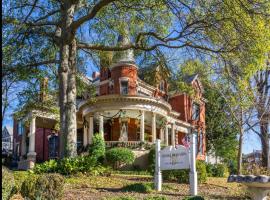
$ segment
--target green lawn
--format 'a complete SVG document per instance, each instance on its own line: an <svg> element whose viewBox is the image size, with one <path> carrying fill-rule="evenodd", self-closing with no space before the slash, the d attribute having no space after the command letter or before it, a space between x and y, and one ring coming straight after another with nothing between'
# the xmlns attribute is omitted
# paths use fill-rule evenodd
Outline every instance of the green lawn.
<svg viewBox="0 0 270 200"><path fill-rule="evenodd" d="M89 176L82 174L65 177L65 183L63 200L71 200L75 199L86 200L95 200L100 199L105 200L117 197L133 197L136 199L143 199L150 196L164 196L168 199L175 200L179 200L189 195L189 184L181 184L174 182L167 182L163 183L161 192L156 192L153 188L153 177L146 173L131 175L128 173L123 174L122 172L113 172L112 176ZM200 195L207 199L246 199L246 188L240 184L236 183L227 183L227 178L218 178L210 177L205 184L199 184L198 190ZM22 182L29 174L29 172L21 171L14 171L14 175L16 184L19 187Z"/></svg>

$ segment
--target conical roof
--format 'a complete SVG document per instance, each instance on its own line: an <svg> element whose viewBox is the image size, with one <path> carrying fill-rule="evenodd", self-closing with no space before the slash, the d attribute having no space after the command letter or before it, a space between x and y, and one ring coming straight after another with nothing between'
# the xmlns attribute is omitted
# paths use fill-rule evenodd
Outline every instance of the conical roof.
<svg viewBox="0 0 270 200"><path fill-rule="evenodd" d="M135 64L134 54L133 49L129 49L127 50L119 51L115 51L113 57L113 64L126 64L124 63L131 64ZM121 47L122 46L124 46L130 44L129 32L126 28L121 35L120 33L118 37L117 45Z"/></svg>

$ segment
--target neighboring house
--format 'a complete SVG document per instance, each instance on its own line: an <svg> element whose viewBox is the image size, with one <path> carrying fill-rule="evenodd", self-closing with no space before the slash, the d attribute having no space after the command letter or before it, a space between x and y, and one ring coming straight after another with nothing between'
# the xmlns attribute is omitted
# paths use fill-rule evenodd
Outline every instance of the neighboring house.
<svg viewBox="0 0 270 200"><path fill-rule="evenodd" d="M6 125L2 131L2 155L7 155L12 153L13 145L13 133L11 128L9 126L7 129Z"/></svg>
<svg viewBox="0 0 270 200"><path fill-rule="evenodd" d="M85 83L96 87L96 94L95 101L89 101L87 94L77 98L77 147L86 146L92 142L93 134L98 132L102 134L108 147L115 146L120 143L124 144L129 147L140 149L141 143L153 144L158 137L165 145L172 145L183 144L187 135L193 132L197 134L197 158L204 160L206 151L205 146L205 100L202 95L204 91L201 83L197 75L187 77L187 82L196 89L196 101L184 93L178 92L169 93L168 76L160 73L157 65L156 72L156 85L150 85L139 78L138 73L139 68L136 64L133 57L133 50L125 50L127 51L116 52L113 57L112 64L108 65L101 62L100 72L94 72L91 78L81 77ZM21 157L19 167L24 168L26 163L26 168L32 167L35 161L42 162L51 158L58 157L59 149L59 144L58 133L52 133L58 118L53 113L36 110L30 110L23 118L19 119L14 118L14 143L16 140L16 147L14 153ZM122 39L118 42L124 44L126 40ZM28 125L24 126L27 120Z"/></svg>
<svg viewBox="0 0 270 200"><path fill-rule="evenodd" d="M243 154L243 161L244 163L248 163L250 165L254 164L259 165L261 165L262 161L262 151L260 150L253 150L253 152L247 154Z"/></svg>

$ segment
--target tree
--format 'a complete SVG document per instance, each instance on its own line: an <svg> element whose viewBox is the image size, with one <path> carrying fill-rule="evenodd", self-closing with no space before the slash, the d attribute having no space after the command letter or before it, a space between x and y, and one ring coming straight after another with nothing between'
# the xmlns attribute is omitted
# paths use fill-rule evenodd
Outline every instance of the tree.
<svg viewBox="0 0 270 200"><path fill-rule="evenodd" d="M267 167L269 162L269 156L268 158L269 150L269 137L270 115L270 94L269 96L270 88L270 72L269 63L267 63L264 69L258 71L251 79L250 84L253 89L254 93L254 98L255 102L253 107L251 108L251 112L255 114L255 116L252 116L248 122L248 129L250 129L258 135L261 141L262 151L262 165L263 167Z"/></svg>
<svg viewBox="0 0 270 200"><path fill-rule="evenodd" d="M268 8L267 1L251 2L247 0L237 2L230 0L222 1L218 4L214 1L207 2L201 1L195 3L175 0L157 1L133 1L101 0L97 2L89 0L49 0L43 1L33 0L17 1L3 1L3 26L11 32L10 37L14 38L13 42L22 56L19 62L14 62L12 66L4 65L4 73L11 73L15 70L22 67L30 69L37 66L54 64L58 64L59 92L60 120L61 124L60 133L60 139L61 157L65 156L76 157L76 85L77 57L82 51L93 54L97 51L120 51L131 49L149 51L159 48L181 48L185 50L215 54L225 53L238 50L248 40L240 40L234 35L227 35L222 32L224 24L231 25L230 31L234 29L233 33L248 33L253 27L244 23L247 19L261 15L263 10ZM128 23L131 41L121 45L115 45L115 40L119 34L125 33L125 25ZM217 37L227 39L222 43L216 42ZM249 39L256 39L255 35L249 34ZM37 52L33 51L32 45L37 46Z"/></svg>

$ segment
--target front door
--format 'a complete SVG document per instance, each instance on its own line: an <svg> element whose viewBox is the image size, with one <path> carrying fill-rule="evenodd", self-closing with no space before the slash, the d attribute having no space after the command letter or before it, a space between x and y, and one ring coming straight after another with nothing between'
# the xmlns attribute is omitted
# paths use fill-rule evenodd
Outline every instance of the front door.
<svg viewBox="0 0 270 200"><path fill-rule="evenodd" d="M59 137L56 135L52 135L49 139L49 159L54 159L58 158L59 142Z"/></svg>

